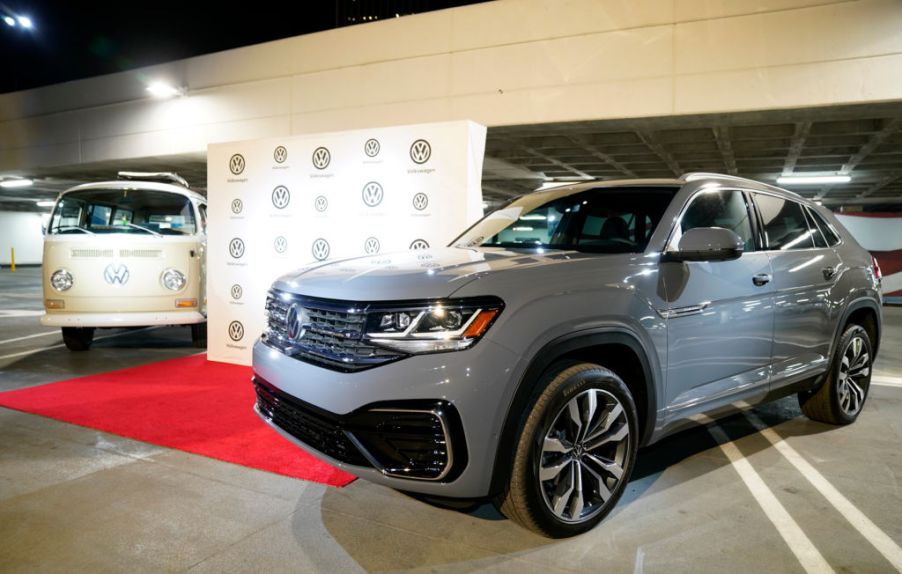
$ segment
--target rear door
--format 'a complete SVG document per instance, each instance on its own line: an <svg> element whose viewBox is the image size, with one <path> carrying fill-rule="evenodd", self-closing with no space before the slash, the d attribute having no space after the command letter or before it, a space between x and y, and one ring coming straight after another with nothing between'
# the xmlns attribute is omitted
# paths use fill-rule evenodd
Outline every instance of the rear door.
<svg viewBox="0 0 902 574"><path fill-rule="evenodd" d="M775 312L772 387L776 387L804 379L825 369L829 361L829 352L837 310L832 308L830 292L842 272L841 261L816 223L806 206L797 201L756 191L753 195L758 210L769 259L774 272L774 296Z"/></svg>

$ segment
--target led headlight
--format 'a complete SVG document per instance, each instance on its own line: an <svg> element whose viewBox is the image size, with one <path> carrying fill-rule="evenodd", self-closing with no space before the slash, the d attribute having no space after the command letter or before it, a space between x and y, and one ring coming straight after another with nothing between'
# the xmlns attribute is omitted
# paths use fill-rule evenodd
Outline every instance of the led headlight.
<svg viewBox="0 0 902 574"><path fill-rule="evenodd" d="M503 308L503 303L495 298L453 300L394 308L369 309L365 338L372 344L391 349L413 354L460 350L468 348L477 342L489 328Z"/></svg>
<svg viewBox="0 0 902 574"><path fill-rule="evenodd" d="M186 284L187 280L184 274L177 270L172 268L164 270L161 276L161 282L164 287L173 291L180 291Z"/></svg>
<svg viewBox="0 0 902 574"><path fill-rule="evenodd" d="M52 274L50 280L51 285L56 291L62 292L70 289L73 285L73 277L66 269L59 269Z"/></svg>

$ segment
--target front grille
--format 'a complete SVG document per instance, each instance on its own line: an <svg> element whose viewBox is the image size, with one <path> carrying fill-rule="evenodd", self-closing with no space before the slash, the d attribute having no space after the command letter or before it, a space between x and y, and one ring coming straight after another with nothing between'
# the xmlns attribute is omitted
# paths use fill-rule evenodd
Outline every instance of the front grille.
<svg viewBox="0 0 902 574"><path fill-rule="evenodd" d="M316 412L313 408L296 399L290 397L268 385L255 380L258 408L263 415L277 426L296 438L330 457L339 461L358 466L370 466L367 461L341 428L338 421L321 413Z"/></svg>
<svg viewBox="0 0 902 574"><path fill-rule="evenodd" d="M113 256L113 250L111 249L76 248L71 250L71 257L76 258L109 258Z"/></svg>
<svg viewBox="0 0 902 574"><path fill-rule="evenodd" d="M403 358L402 354L368 344L363 338L367 317L364 311L355 307L354 303L309 298L271 289L266 302L267 330L263 337L265 343L296 359L335 370L347 372L360 370ZM290 309L294 306L303 318L302 324L303 334L293 340L289 337L287 321Z"/></svg>
<svg viewBox="0 0 902 574"><path fill-rule="evenodd" d="M157 258L162 257L163 253L162 250L148 249L123 249L119 251L120 257L127 258L137 258L141 257L146 258Z"/></svg>

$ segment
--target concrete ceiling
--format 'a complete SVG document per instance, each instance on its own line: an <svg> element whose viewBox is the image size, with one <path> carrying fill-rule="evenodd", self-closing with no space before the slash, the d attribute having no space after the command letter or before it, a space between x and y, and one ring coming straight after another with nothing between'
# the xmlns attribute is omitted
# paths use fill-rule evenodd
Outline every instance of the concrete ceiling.
<svg viewBox="0 0 902 574"><path fill-rule="evenodd" d="M849 184L829 186L797 186L792 190L832 206L865 206L869 209L897 209L902 202L902 101L892 103L760 112L582 122L489 128L483 177L484 195L490 203L534 190L546 181L664 177L674 177L690 171L721 172L774 183L780 175L844 174L853 178ZM196 189L206 190L206 162L204 153L198 153L39 169L29 173L1 174L35 177L35 185L22 189L0 189L0 210L34 210L37 199L53 199L59 191L80 183L115 178L116 171L177 171Z"/></svg>

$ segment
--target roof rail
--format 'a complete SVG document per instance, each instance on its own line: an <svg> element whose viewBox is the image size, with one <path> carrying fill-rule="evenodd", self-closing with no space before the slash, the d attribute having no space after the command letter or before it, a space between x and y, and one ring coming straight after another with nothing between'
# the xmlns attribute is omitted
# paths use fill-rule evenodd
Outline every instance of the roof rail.
<svg viewBox="0 0 902 574"><path fill-rule="evenodd" d="M729 175L710 172L690 172L682 175L679 179L687 182L707 178L717 178L749 183L779 191L795 197L803 197L796 193L778 186L751 179L738 176Z"/></svg>
<svg viewBox="0 0 902 574"><path fill-rule="evenodd" d="M127 180L152 181L176 184L189 189L189 184L184 178L173 172L141 172L121 171L117 173L119 179Z"/></svg>

